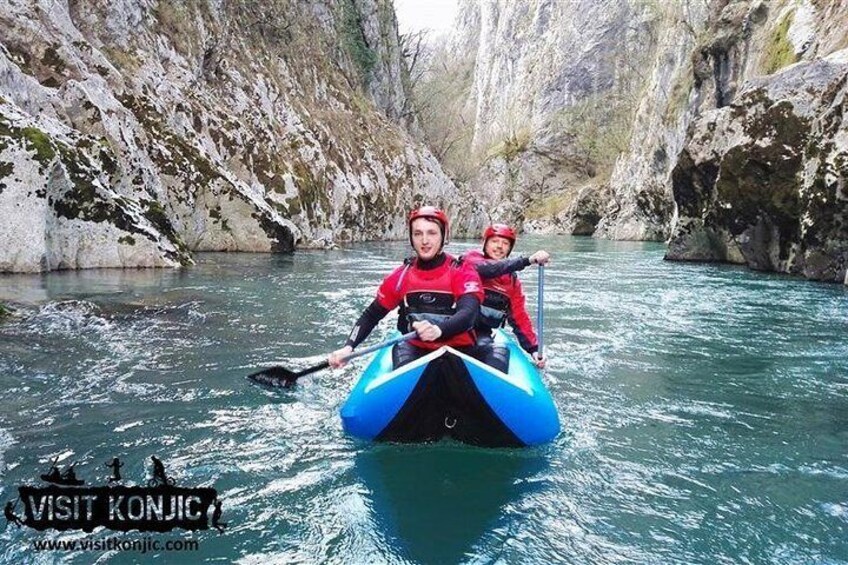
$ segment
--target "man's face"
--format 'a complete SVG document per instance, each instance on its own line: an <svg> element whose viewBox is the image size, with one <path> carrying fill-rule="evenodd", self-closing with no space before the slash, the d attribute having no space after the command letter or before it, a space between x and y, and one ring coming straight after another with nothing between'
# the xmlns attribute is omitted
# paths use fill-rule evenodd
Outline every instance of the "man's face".
<svg viewBox="0 0 848 565"><path fill-rule="evenodd" d="M512 243L509 239L499 236L493 236L488 238L485 244L484 249L485 254L493 259L500 260L506 258L510 252Z"/></svg>
<svg viewBox="0 0 848 565"><path fill-rule="evenodd" d="M411 223L412 239L412 245L419 259L426 261L435 257L440 251L442 244L442 237L439 223L435 221L425 218L417 218Z"/></svg>

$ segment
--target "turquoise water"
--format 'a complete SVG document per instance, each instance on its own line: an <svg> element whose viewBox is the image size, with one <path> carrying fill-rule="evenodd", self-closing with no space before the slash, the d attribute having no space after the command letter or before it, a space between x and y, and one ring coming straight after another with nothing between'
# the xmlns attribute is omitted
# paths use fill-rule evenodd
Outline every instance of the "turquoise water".
<svg viewBox="0 0 848 565"><path fill-rule="evenodd" d="M57 457L91 483L102 483L109 474L104 462L120 456L126 482L140 484L150 475L149 457L157 454L180 485L215 486L223 502L225 533L41 533L8 525L0 534L0 561L9 562L129 563L150 561L151 555L129 552L33 552L32 540L109 539L199 540L197 552L160 552L158 562L331 563L848 563L848 289L727 266L664 263L662 245L537 236L522 239L520 250L549 249L556 260L546 271L545 339L551 358L546 380L558 405L564 431L552 445L532 450L483 450L450 443L428 446L369 445L344 436L337 414L365 361L357 360L346 369L313 374L291 391L270 391L248 384L245 374L276 361L299 369L318 362L340 344L383 276L408 250L403 243L369 244L339 251L298 253L293 256L206 254L184 271L91 271L0 277L0 301L18 302L18 317L0 326L0 503L16 497L16 485L33 481ZM532 315L535 311L536 272L522 273ZM394 325L388 317L367 343L386 337ZM454 253L472 248L471 242L452 244Z"/></svg>

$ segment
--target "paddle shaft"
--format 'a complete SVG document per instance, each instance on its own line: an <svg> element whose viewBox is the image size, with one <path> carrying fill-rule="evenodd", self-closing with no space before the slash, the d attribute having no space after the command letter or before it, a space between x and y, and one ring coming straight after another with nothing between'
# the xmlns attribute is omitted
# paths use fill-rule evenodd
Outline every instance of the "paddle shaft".
<svg viewBox="0 0 848 565"><path fill-rule="evenodd" d="M392 346L397 343L409 340L417 335L417 332L413 331L397 337L368 347L354 352L345 357L344 360L348 361L361 356L365 355L386 347ZM329 361L325 361L317 365L305 369L294 374L294 377L297 378L322 370L329 367Z"/></svg>
<svg viewBox="0 0 848 565"><path fill-rule="evenodd" d="M537 320L538 342L538 351L539 357L543 357L543 339L544 317L543 305L544 297L544 274L545 268L543 265L539 265L538 269L538 282L537 305Z"/></svg>

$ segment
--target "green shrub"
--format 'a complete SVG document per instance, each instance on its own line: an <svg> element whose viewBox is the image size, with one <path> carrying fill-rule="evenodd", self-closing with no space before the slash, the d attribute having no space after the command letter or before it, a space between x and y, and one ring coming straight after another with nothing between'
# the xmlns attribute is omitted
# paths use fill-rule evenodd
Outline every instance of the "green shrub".
<svg viewBox="0 0 848 565"><path fill-rule="evenodd" d="M346 0L342 3L341 32L342 44L348 52L359 71L362 83L367 84L370 78L370 74L377 62L377 53L367 45L364 33L362 29L361 16L352 0Z"/></svg>
<svg viewBox="0 0 848 565"><path fill-rule="evenodd" d="M55 151L54 146L47 134L36 128L32 127L22 128L21 133L27 141L27 148L36 150L36 158L41 164L46 164L53 160L55 156Z"/></svg>
<svg viewBox="0 0 848 565"><path fill-rule="evenodd" d="M527 220L538 219L549 219L554 217L568 207L571 203L573 199L573 195L560 193L551 195L545 198L539 202L531 206L526 210L525 214Z"/></svg>
<svg viewBox="0 0 848 565"><path fill-rule="evenodd" d="M527 129L516 132L511 132L506 139L492 147L487 153L487 158L498 157L502 157L507 161L511 161L519 155L527 150L530 142L530 133Z"/></svg>

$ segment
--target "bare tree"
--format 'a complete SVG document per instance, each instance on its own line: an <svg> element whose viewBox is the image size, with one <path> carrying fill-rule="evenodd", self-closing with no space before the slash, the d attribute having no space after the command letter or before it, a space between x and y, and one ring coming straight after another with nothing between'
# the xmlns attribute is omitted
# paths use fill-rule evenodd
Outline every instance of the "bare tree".
<svg viewBox="0 0 848 565"><path fill-rule="evenodd" d="M418 31L400 35L400 45L401 55L406 63L411 88L415 88L427 70L427 61L430 50L429 44L430 38L430 32L426 28Z"/></svg>

